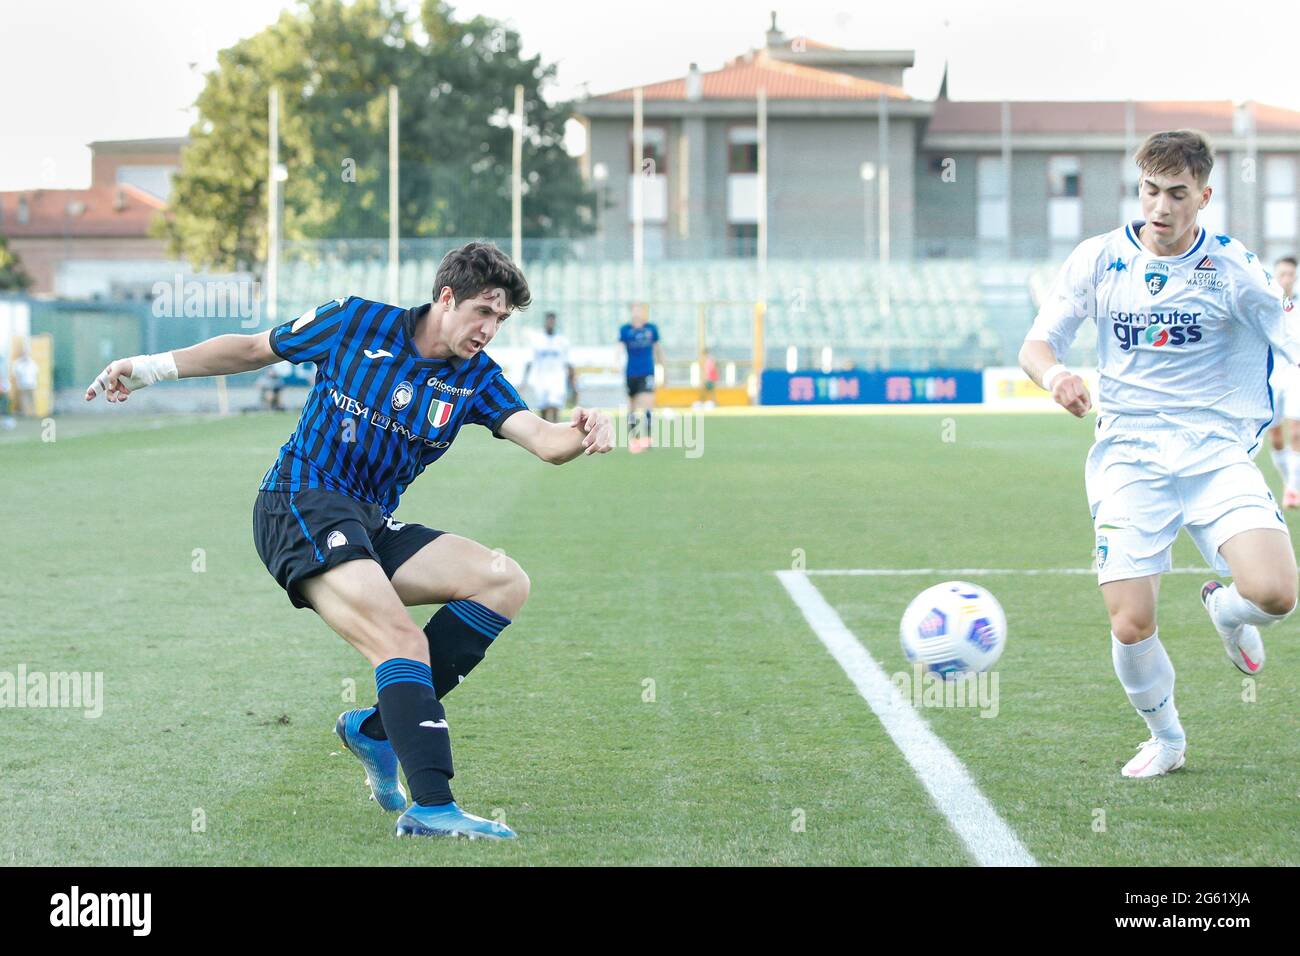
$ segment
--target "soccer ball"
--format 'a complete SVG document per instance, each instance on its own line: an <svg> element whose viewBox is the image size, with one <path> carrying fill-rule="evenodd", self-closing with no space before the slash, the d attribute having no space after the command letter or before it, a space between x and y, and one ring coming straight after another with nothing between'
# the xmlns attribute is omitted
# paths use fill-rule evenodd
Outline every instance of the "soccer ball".
<svg viewBox="0 0 1300 956"><path fill-rule="evenodd" d="M921 592L910 604L903 616L900 629L900 641L908 660L946 678L988 670L997 662L1005 647L1007 632L1005 613L997 600L984 588L967 582L953 581L933 586Z"/></svg>

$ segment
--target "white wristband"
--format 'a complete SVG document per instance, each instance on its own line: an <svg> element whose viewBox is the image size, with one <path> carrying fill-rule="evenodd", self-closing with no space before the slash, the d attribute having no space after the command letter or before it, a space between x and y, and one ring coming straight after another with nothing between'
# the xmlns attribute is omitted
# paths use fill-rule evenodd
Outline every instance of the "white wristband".
<svg viewBox="0 0 1300 956"><path fill-rule="evenodd" d="M1047 392L1052 392L1055 379L1059 376L1065 374L1070 374L1068 368L1063 364L1058 363L1047 370L1042 377L1042 386Z"/></svg>
<svg viewBox="0 0 1300 956"><path fill-rule="evenodd" d="M174 380L178 378L178 372L173 353L169 351L150 355L140 355L131 357L132 375L119 377L119 381L131 391L165 380Z"/></svg>

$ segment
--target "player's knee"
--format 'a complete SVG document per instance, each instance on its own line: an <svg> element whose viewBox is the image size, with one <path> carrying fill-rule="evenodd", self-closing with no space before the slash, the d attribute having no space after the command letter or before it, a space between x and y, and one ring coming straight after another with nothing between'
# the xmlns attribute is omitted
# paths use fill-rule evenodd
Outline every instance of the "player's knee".
<svg viewBox="0 0 1300 956"><path fill-rule="evenodd" d="M508 617L513 617L527 600L531 586L530 579L519 564L512 559L506 558L497 577L495 592L496 601L501 605L496 610Z"/></svg>
<svg viewBox="0 0 1300 956"><path fill-rule="evenodd" d="M405 620L394 620L390 622L376 622L373 633L375 644L385 658L403 658L411 660L427 660L429 654L427 636L415 623L403 615Z"/></svg>
<svg viewBox="0 0 1300 956"><path fill-rule="evenodd" d="M1112 615L1111 622L1112 630L1117 640L1124 644L1131 644L1139 642L1151 636L1156 631L1156 623L1153 615L1137 612L1124 611Z"/></svg>
<svg viewBox="0 0 1300 956"><path fill-rule="evenodd" d="M1238 581L1238 590L1241 596L1267 614L1278 616L1288 615L1295 609L1297 601L1297 581L1293 578L1275 580L1260 584L1244 585Z"/></svg>

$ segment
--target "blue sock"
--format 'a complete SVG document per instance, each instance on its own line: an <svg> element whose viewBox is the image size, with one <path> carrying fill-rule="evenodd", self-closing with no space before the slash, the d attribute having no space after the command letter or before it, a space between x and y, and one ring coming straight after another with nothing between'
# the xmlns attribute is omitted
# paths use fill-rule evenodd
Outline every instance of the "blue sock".
<svg viewBox="0 0 1300 956"><path fill-rule="evenodd" d="M478 602L470 600L460 600L451 602L438 611L424 627L430 650L434 687L440 700L457 686L484 657L487 650L503 629L510 624L510 620Z"/></svg>
<svg viewBox="0 0 1300 956"><path fill-rule="evenodd" d="M430 651L432 677L436 696L440 700L456 687L484 657L496 637L512 621L481 604L471 600L458 600L450 603L438 611L424 627ZM360 725L360 731L371 739L387 739L381 713L377 710Z"/></svg>
<svg viewBox="0 0 1300 956"><path fill-rule="evenodd" d="M442 805L453 801L449 781L453 775L450 739L444 709L435 695L430 666L421 662L403 658L395 658L382 662L375 671L380 711L384 730L392 744L406 777L415 803L424 806Z"/></svg>

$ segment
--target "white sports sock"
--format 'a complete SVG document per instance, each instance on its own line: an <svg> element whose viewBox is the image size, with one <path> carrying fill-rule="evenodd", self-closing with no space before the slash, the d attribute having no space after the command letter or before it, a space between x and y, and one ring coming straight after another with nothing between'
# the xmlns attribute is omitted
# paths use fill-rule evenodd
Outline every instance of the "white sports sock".
<svg viewBox="0 0 1300 956"><path fill-rule="evenodd" d="M1245 623L1257 626L1265 626L1279 622L1287 618L1289 614L1275 615L1265 612L1250 601L1241 596L1235 584L1218 589L1212 595L1210 601L1210 613L1217 627L1227 631L1234 631Z"/></svg>
<svg viewBox="0 0 1300 956"><path fill-rule="evenodd" d="M1289 489L1300 489L1300 451L1290 449L1285 452L1284 462L1287 470L1281 471L1284 479L1284 488Z"/></svg>
<svg viewBox="0 0 1300 956"><path fill-rule="evenodd" d="M1283 479L1285 484L1288 480L1290 472L1289 467L1289 449L1285 448L1280 449L1270 446L1271 459L1275 468Z"/></svg>
<svg viewBox="0 0 1300 956"><path fill-rule="evenodd" d="M1122 644L1112 632L1112 660L1116 674L1130 701L1146 722L1153 735L1170 745L1181 746L1185 743L1185 736L1174 701L1175 674L1171 660L1159 639L1157 629L1150 637L1134 644Z"/></svg>

